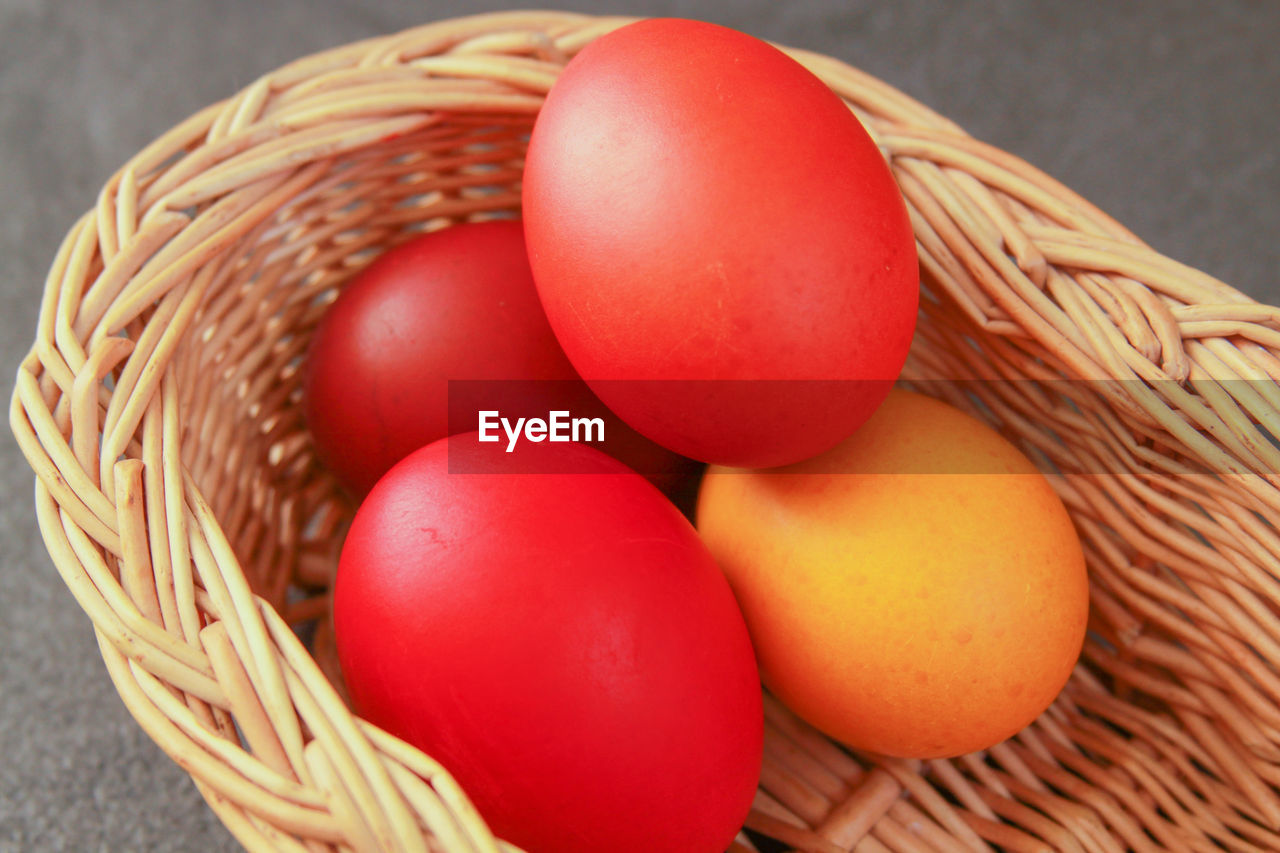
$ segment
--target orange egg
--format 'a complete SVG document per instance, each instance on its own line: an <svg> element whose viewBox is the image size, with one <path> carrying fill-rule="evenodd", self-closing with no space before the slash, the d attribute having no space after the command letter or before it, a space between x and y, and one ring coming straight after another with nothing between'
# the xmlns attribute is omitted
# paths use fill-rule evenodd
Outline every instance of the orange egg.
<svg viewBox="0 0 1280 853"><path fill-rule="evenodd" d="M697 510L697 527L727 575L745 615L766 685L795 712L831 736L855 748L899 757L948 757L988 747L1018 732L1049 706L1066 682L1082 648L1088 612L1088 584L1080 542L1062 502L1033 464L993 429L946 404L914 393L897 390L853 437L820 456L785 468L757 471L713 467L703 480Z"/></svg>

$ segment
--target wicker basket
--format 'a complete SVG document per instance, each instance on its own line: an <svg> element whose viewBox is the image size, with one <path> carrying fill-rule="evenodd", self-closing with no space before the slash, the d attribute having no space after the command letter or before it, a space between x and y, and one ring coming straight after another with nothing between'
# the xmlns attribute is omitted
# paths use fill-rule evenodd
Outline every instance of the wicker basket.
<svg viewBox="0 0 1280 853"><path fill-rule="evenodd" d="M297 409L299 355L335 290L374 254L421 229L518 207L521 155L534 114L568 55L624 20L553 13L513 13L449 21L332 50L288 65L177 126L125 164L66 238L49 274L33 350L20 367L11 426L38 478L36 501L41 532L59 572L93 623L108 672L138 724L185 769L231 832L249 849L501 850L452 779L431 759L349 714L333 673L326 590L350 506L314 461ZM1280 405L1280 312L1158 254L1069 190L873 79L827 57L792 51L849 102L888 156L909 204L920 251L924 310L906 379L967 380L929 385L998 426L1046 466L1082 533L1092 578L1092 629L1082 662L1058 702L1024 733L986 752L944 762L879 760L838 749L766 696L767 744L760 794L736 850L765 849L764 835L801 850L1280 850L1280 539L1277 532Z"/></svg>

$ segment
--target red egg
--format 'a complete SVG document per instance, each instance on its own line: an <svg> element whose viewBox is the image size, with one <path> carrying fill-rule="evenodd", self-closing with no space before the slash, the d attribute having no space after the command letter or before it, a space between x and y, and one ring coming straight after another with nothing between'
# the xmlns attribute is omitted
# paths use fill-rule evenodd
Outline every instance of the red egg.
<svg viewBox="0 0 1280 853"><path fill-rule="evenodd" d="M321 320L308 351L303 376L303 410L319 458L354 495L363 496L383 473L407 454L450 433L477 429L478 412L483 408L532 417L560 408L576 415L612 418L604 447L664 485L676 487L691 464L639 437L617 421L582 383L560 348L541 308L530 271L520 222L506 220L461 224L417 237L384 253L351 281Z"/></svg>
<svg viewBox="0 0 1280 853"><path fill-rule="evenodd" d="M343 548L334 591L335 644L354 708L362 717L414 744L449 768L498 835L534 853L656 852L721 853L739 830L752 802L761 764L763 722L758 674L743 619L723 575L689 523L650 483L599 451L576 444L525 444L515 454L456 435L415 452L388 472L361 504ZM513 474L511 458L531 455L553 474Z"/></svg>
<svg viewBox="0 0 1280 853"><path fill-rule="evenodd" d="M546 99L533 130L525 170L523 212L533 274L551 325L574 366L611 409L647 437L686 456L721 464L761 467L794 462L831 447L856 429L881 402L902 368L915 326L919 272L913 234L901 194L879 150L847 106L818 78L779 50L745 34L703 22L657 18L628 25L590 43L570 62Z"/></svg>
<svg viewBox="0 0 1280 853"><path fill-rule="evenodd" d="M546 322L532 284L519 223L513 220L459 225L423 235L386 252L354 278L324 316L313 337L304 372L304 413L320 459L356 495L363 495L385 471L410 452L448 434L448 380L574 379L575 375Z"/></svg>

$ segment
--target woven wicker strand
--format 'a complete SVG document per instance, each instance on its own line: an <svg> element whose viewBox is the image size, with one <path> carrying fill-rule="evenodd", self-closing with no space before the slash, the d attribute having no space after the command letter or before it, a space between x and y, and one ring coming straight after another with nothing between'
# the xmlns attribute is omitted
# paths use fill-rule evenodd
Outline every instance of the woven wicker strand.
<svg viewBox="0 0 1280 853"><path fill-rule="evenodd" d="M540 103L565 61L590 40L626 21L558 13L510 13L452 20L346 46L292 63L173 128L115 173L63 243L48 275L34 346L18 372L10 425L35 473L38 523L55 566L94 626L107 670L137 723L186 771L232 834L250 850L505 851L442 766L348 712L333 659L326 590L351 506L314 460L298 411L298 364L314 325L343 283L375 255L420 230L518 209L523 144ZM1280 535L1277 531L1280 415L1280 311L1159 254L1065 187L865 74L826 56L790 51L849 102L889 159L909 205L922 261L922 321L903 380L988 419L1041 463L1068 506L1083 539L1092 579L1091 636L1065 693L1034 725L992 750L948 761L889 761L840 749L767 696L766 762L748 829L797 849L817 851L1280 850ZM757 849L745 832L733 850Z"/></svg>

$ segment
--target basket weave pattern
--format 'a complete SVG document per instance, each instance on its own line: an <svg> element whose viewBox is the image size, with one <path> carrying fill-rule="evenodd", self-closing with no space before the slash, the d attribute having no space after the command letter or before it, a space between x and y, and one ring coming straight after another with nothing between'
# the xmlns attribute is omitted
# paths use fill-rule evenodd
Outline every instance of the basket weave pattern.
<svg viewBox="0 0 1280 853"><path fill-rule="evenodd" d="M327 590L350 505L314 461L298 408L298 363L317 320L345 281L378 252L423 230L490 213L517 213L524 142L543 97L568 56L625 20L552 13L508 13L448 21L332 50L288 65L178 125L127 162L65 239L49 274L34 346L19 371L10 424L35 473L39 526L57 569L93 624L108 672L136 721L190 776L231 832L249 849L501 850L456 784L431 758L352 716L343 701L327 624ZM766 696L766 761L749 828L802 850L1280 850L1280 636L1279 453L1266 434L1280 435L1280 312L1159 254L1066 188L866 75L826 56L789 51L849 102L887 156L908 202L921 255L923 315L904 381L919 382L1000 428L1049 471L1083 538L1091 576L1091 638L1066 691L1030 729L989 751L948 761L885 761L839 749Z"/></svg>

